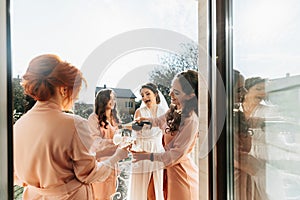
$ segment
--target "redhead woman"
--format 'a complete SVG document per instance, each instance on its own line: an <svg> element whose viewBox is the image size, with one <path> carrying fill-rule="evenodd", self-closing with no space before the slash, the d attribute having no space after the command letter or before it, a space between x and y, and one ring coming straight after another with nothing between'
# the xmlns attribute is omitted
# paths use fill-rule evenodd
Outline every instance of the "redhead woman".
<svg viewBox="0 0 300 200"><path fill-rule="evenodd" d="M25 92L37 101L34 106L15 123L14 128L14 168L16 177L25 185L23 196L23 200L42 199L84 199L93 200L94 196L92 186L93 182L106 179L111 173L115 164L120 160L127 157L127 151L122 149L117 149L116 153L106 160L102 162L98 162L95 156L89 153L93 140L90 134L87 120L75 115L62 112L70 109L77 97L84 79L81 72L77 68L66 62L61 60L58 56L50 54L38 56L31 61L23 78L22 84Z"/></svg>
<svg viewBox="0 0 300 200"><path fill-rule="evenodd" d="M164 130L164 145L165 152L149 153L144 153L134 152L133 155L134 162L137 162L141 160L148 160L159 163L166 168L167 176L167 195L166 200L175 200L180 199L191 200L198 199L199 195L198 188L198 168L189 156L189 154L192 150L196 142L199 128L198 127L199 123L198 114L198 72L191 70L187 70L176 75L173 80L170 91L171 103L172 103L167 113L156 118L146 118L142 117L137 120L149 120L152 122L152 126L157 126Z"/></svg>
<svg viewBox="0 0 300 200"><path fill-rule="evenodd" d="M96 151L102 154L99 160L103 161L107 159L116 152L117 146L113 142L113 137L115 133L118 129L118 125L120 122L117 114L115 97L115 93L110 89L101 89L97 94L95 100L95 107L94 112L89 116L88 120L91 131L92 136L94 139L94 145L96 145ZM116 192L117 172L116 170L113 170L110 175L105 181L93 183L93 187L96 200L107 200L111 199L111 196Z"/></svg>

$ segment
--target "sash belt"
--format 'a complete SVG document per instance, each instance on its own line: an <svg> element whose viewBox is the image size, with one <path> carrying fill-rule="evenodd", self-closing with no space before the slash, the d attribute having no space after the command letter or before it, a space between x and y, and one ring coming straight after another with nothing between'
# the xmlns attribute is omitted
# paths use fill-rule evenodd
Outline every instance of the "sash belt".
<svg viewBox="0 0 300 200"><path fill-rule="evenodd" d="M28 189L29 189L41 195L62 195L67 194L79 188L79 187L84 184L75 179L72 180L65 184L57 186L50 188L39 188L34 186L28 185Z"/></svg>

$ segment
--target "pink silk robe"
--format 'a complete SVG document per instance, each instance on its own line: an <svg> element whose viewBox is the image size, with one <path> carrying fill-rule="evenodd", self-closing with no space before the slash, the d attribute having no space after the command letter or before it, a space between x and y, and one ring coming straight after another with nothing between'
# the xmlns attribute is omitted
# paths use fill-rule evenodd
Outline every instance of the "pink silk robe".
<svg viewBox="0 0 300 200"><path fill-rule="evenodd" d="M98 117L95 113L93 113L88 117L89 126L91 130L91 135L94 139L101 138L102 143L100 144L102 145L97 144L97 146L100 146L102 152L106 151L109 156L109 153L111 157L117 148L117 146L113 144L112 140L116 130L117 130L117 126L113 126L110 122L107 126L107 129L98 126L99 122ZM112 198L110 198L116 191L117 183L116 185L117 177L117 172L115 169L106 180L100 182L92 183L95 197L96 200L109 200ZM107 157L101 155L101 159L97 159L100 160L98 161L107 159Z"/></svg>
<svg viewBox="0 0 300 200"><path fill-rule="evenodd" d="M189 154L192 150L198 137L198 131L199 119L194 111L190 117L186 118L174 136L164 133L165 153L154 153L154 160L163 162L167 172L167 200L197 200L199 197L199 193L198 168L189 156ZM158 126L164 131L166 127L165 116L161 116L152 120L153 126Z"/></svg>
<svg viewBox="0 0 300 200"><path fill-rule="evenodd" d="M93 141L90 135L87 120L75 115L63 113L57 104L50 102L40 102L38 101L33 108L20 118L14 125L14 170L16 176L23 185L27 185L24 189L23 196L23 200L33 200L37 199L54 200L80 199L85 200L93 200L94 197L91 183L100 180L104 180L110 175L112 171L111 167L104 162L97 162L94 156L89 153L89 148Z"/></svg>

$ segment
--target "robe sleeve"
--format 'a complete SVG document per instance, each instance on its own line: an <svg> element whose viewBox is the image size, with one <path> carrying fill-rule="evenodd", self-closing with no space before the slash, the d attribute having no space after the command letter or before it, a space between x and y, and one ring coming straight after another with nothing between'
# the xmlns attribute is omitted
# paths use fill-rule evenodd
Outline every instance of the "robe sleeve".
<svg viewBox="0 0 300 200"><path fill-rule="evenodd" d="M78 180L84 183L89 183L97 181L102 181L106 179L111 173L114 168L114 165L125 156L126 152L117 153L117 152L108 159L104 161L100 162L96 161L96 157L89 152L89 145L92 145L93 139L90 134L88 124L86 120L82 120L80 121L76 121L76 130L74 134L70 149L70 158L72 159L74 172Z"/></svg>
<svg viewBox="0 0 300 200"><path fill-rule="evenodd" d="M198 120L194 119L186 119L183 125L180 126L179 130L176 134L173 139L169 144L165 146L165 152L161 153L154 153L154 160L157 161L163 162L166 167L174 165L178 163L179 163L181 158L188 153L193 143L195 142L198 135L198 127L199 123Z"/></svg>
<svg viewBox="0 0 300 200"><path fill-rule="evenodd" d="M153 127L158 127L162 130L164 130L166 126L166 114L163 114L156 118L151 118L149 119L152 124Z"/></svg>
<svg viewBox="0 0 300 200"><path fill-rule="evenodd" d="M90 133L93 139L93 142L89 150L92 154L96 154L96 157L99 158L107 156L110 156L114 154L117 148L118 147L114 144L112 139L106 139L102 137L101 130L98 126L98 120L97 115L93 113L93 114L90 115L88 119L88 123L90 131Z"/></svg>

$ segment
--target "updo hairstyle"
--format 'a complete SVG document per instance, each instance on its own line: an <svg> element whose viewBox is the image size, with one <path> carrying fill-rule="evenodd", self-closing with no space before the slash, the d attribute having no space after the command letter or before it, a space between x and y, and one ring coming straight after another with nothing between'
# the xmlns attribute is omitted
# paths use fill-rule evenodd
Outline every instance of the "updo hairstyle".
<svg viewBox="0 0 300 200"><path fill-rule="evenodd" d="M76 98L81 88L82 82L86 83L80 70L75 67L69 63L61 60L57 55L49 54L45 54L36 57L33 59L31 61L24 76L23 75L22 85L24 89L24 93L30 96L34 99L38 101L47 101L52 97L56 95L56 87L66 87L66 95L64 103L68 104L70 102Z"/></svg>

